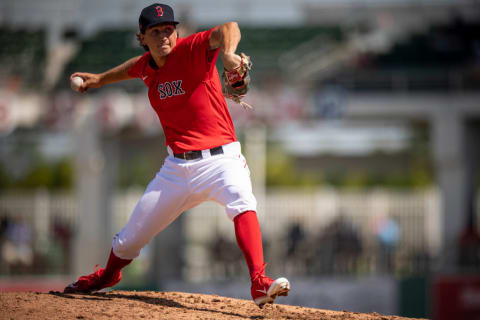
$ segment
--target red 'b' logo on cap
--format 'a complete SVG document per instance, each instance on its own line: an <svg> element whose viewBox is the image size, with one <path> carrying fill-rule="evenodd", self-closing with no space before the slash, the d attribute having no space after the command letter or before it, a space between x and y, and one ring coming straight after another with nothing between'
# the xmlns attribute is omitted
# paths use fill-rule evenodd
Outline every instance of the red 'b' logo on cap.
<svg viewBox="0 0 480 320"><path fill-rule="evenodd" d="M155 8L157 12L157 16L159 17L163 16L164 12L163 13L163 8L160 6L156 6Z"/></svg>

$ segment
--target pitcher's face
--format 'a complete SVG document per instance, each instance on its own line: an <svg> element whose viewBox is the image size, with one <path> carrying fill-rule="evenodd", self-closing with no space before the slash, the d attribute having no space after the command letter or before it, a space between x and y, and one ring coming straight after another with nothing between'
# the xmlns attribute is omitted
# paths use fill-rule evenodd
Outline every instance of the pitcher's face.
<svg viewBox="0 0 480 320"><path fill-rule="evenodd" d="M149 28L144 32L146 33L141 35L142 44L147 45L150 51L153 56L161 56L163 57L168 55L176 44L177 34L175 27L171 24L167 24L163 25L159 25L153 26Z"/></svg>

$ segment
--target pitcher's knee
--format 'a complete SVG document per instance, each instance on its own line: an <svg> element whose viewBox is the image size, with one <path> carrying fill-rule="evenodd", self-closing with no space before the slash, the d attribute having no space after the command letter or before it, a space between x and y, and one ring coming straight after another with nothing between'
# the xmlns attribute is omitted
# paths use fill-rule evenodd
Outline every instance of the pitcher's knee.
<svg viewBox="0 0 480 320"><path fill-rule="evenodd" d="M121 234L117 234L114 238L113 241L112 246L114 254L118 257L122 259L134 259L139 256L141 248L136 244L124 237L121 236Z"/></svg>
<svg viewBox="0 0 480 320"><path fill-rule="evenodd" d="M237 215L242 213L246 211L256 211L257 209L257 203L255 197L250 193L251 194L246 194L232 201L225 204L225 207L227 215L232 221Z"/></svg>

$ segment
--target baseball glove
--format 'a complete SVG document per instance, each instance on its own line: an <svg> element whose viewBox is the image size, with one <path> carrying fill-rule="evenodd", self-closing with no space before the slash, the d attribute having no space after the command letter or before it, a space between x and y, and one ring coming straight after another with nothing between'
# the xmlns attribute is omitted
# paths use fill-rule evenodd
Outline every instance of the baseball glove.
<svg viewBox="0 0 480 320"><path fill-rule="evenodd" d="M241 104L245 108L252 109L252 106L240 100L246 95L249 89L250 81L249 69L250 71L252 64L250 57L241 52L241 64L236 68L230 71L224 69L222 76L224 84L223 93L226 98L230 99L235 102Z"/></svg>

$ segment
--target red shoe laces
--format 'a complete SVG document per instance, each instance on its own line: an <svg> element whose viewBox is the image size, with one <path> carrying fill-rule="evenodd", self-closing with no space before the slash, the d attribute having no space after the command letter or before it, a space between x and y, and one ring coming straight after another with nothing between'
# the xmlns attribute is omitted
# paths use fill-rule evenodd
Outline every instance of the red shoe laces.
<svg viewBox="0 0 480 320"><path fill-rule="evenodd" d="M100 278L100 271L101 269L99 264L96 264L94 267L94 273L90 274L91 275L81 276L79 279L79 281L84 280L90 281L94 279L92 278Z"/></svg>
<svg viewBox="0 0 480 320"><path fill-rule="evenodd" d="M260 280L268 277L265 274L265 270L267 263L264 263L262 267L255 273L252 279L252 282Z"/></svg>

